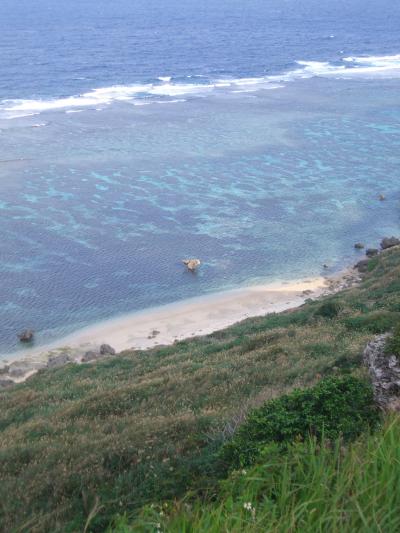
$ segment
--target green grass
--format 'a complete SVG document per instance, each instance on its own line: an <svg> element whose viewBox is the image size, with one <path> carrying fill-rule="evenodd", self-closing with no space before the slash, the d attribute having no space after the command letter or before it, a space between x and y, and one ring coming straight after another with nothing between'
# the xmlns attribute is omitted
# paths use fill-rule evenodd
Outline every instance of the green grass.
<svg viewBox="0 0 400 533"><path fill-rule="evenodd" d="M207 504L185 500L158 507L147 507L137 521L131 524L125 516L118 517L108 533L153 532L157 530L170 533L240 533L285 533L289 532L308 533L348 533L361 532L378 533L382 532L393 533L400 531L400 423L399 419L388 419L385 427L372 435L365 435L357 442L345 447L340 439L334 441L324 440L320 443L311 438L306 443L293 443L283 456L279 447L272 445L266 448L257 466L247 470L236 471L221 486L221 492L216 501Z"/></svg>
<svg viewBox="0 0 400 533"><path fill-rule="evenodd" d="M323 377L346 375L362 376L361 353L366 343L376 331L389 329L400 322L400 250L392 249L378 257L360 286L320 301L312 301L294 311L250 319L209 336L185 341L147 352L127 352L118 357L93 364L40 372L25 383L0 393L0 523L3 531L56 532L82 531L90 516L89 532L104 531L114 515L123 510L133 517L145 504L182 497L189 489L200 495L215 491L219 475L215 470L215 454L231 429L244 420L249 410L294 389L312 386ZM334 301L334 313L321 313L321 305Z"/></svg>

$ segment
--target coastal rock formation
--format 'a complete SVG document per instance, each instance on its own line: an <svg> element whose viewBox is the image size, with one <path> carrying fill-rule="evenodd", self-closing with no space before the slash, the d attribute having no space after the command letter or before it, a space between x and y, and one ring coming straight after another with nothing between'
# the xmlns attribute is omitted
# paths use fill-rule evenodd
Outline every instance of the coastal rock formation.
<svg viewBox="0 0 400 533"><path fill-rule="evenodd" d="M0 379L0 389L9 387L13 385L14 385L14 381L10 379Z"/></svg>
<svg viewBox="0 0 400 533"><path fill-rule="evenodd" d="M66 354L61 354L59 355L50 357L47 363L47 368L53 368L51 369L59 368L73 362L72 358L68 355Z"/></svg>
<svg viewBox="0 0 400 533"><path fill-rule="evenodd" d="M0 375L3 375L8 374L8 373L10 369L9 365L5 365L4 367L0 368Z"/></svg>
<svg viewBox="0 0 400 533"><path fill-rule="evenodd" d="M368 248L366 251L366 256L370 258L375 256L379 254L379 250L377 249L372 248Z"/></svg>
<svg viewBox="0 0 400 533"><path fill-rule="evenodd" d="M199 259L184 259L186 260L182 260L183 264L188 268L188 270L193 272L200 266L201 262Z"/></svg>
<svg viewBox="0 0 400 533"><path fill-rule="evenodd" d="M29 368L22 366L12 365L9 370L8 375L15 378L19 378L23 377L29 372Z"/></svg>
<svg viewBox="0 0 400 533"><path fill-rule="evenodd" d="M368 367L374 390L375 399L379 406L386 410L391 410L400 411L400 362L396 356L386 353L385 346L388 334L376 336L374 340L368 343L364 351L363 356L364 363Z"/></svg>
<svg viewBox="0 0 400 533"><path fill-rule="evenodd" d="M362 249L366 246L362 243L358 242L354 244L354 248L357 249Z"/></svg>
<svg viewBox="0 0 400 533"><path fill-rule="evenodd" d="M101 356L99 352L91 351L87 351L83 356L81 361L84 363L96 360L100 358Z"/></svg>
<svg viewBox="0 0 400 533"><path fill-rule="evenodd" d="M103 355L115 355L116 353L115 349L110 346L111 345L106 344L102 344L100 347L100 354Z"/></svg>
<svg viewBox="0 0 400 533"><path fill-rule="evenodd" d="M387 249L395 246L400 245L400 239L397 238L392 236L393 237L387 237L382 240L380 245L382 250L386 250Z"/></svg>
<svg viewBox="0 0 400 533"><path fill-rule="evenodd" d="M368 269L369 259L363 259L356 264L355 267L359 272L363 273L367 272Z"/></svg>
<svg viewBox="0 0 400 533"><path fill-rule="evenodd" d="M34 331L30 329L25 329L27 330L24 330L20 333L18 335L19 340L22 342L30 342L33 340L34 336Z"/></svg>

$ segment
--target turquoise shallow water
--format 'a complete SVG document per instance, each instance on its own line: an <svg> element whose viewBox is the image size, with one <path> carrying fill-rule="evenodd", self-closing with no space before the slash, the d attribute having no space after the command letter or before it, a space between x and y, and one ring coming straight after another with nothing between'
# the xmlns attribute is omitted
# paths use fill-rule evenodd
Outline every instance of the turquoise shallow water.
<svg viewBox="0 0 400 533"><path fill-rule="evenodd" d="M115 102L99 111L89 107L76 114L58 110L12 119L0 119L0 223L2 230L1 258L0 350L4 353L17 348L16 332L27 325L37 331L37 343L45 343L99 320L201 294L261 281L293 278L321 273L323 263L328 263L332 272L354 261L361 255L352 248L357 240L376 247L382 235L399 234L400 107L398 101L400 81L396 79L363 80L315 78L290 82L284 88L242 93L223 92L181 102L137 106L129 102ZM189 256L200 257L204 263L196 276L185 272L179 260ZM378 194L384 193L388 200L379 203Z"/></svg>

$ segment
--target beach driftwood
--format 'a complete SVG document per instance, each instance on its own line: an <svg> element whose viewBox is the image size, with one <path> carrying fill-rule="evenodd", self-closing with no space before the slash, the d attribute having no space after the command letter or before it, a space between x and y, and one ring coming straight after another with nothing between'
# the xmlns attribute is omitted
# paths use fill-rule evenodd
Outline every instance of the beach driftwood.
<svg viewBox="0 0 400 533"><path fill-rule="evenodd" d="M18 335L19 340L22 342L31 342L33 339L34 335L34 331L30 329L25 329L27 330L24 330L20 333Z"/></svg>
<svg viewBox="0 0 400 533"><path fill-rule="evenodd" d="M192 272L193 272L200 266L201 262L199 259L186 259L181 261L184 263L182 264L186 265L187 269Z"/></svg>

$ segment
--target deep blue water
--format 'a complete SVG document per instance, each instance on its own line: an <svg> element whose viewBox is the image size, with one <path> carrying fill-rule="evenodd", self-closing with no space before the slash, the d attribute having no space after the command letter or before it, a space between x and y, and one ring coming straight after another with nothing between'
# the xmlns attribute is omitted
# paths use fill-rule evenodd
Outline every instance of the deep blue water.
<svg viewBox="0 0 400 533"><path fill-rule="evenodd" d="M357 240L375 246L383 235L399 233L400 111L400 5L391 1L227 1L211 2L71 0L67 2L2 0L0 7L0 291L0 353L16 349L16 332L27 325L37 330L38 342L44 343L98 320L192 296L267 279L284 279L320 273L323 262L336 270L360 256L352 247ZM179 261L186 256L198 256L205 262L197 276L186 274ZM376 199L382 192L388 197L384 203Z"/></svg>

